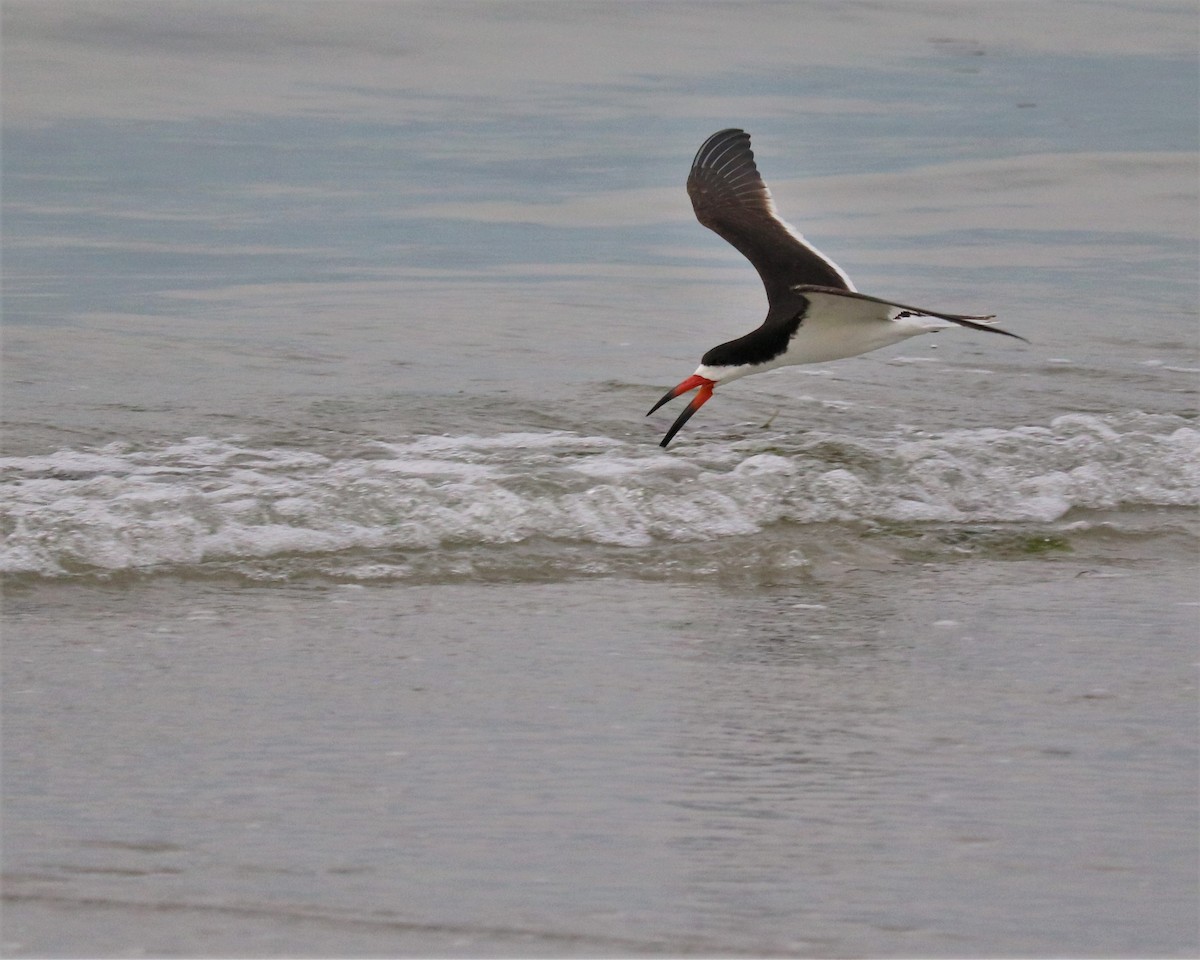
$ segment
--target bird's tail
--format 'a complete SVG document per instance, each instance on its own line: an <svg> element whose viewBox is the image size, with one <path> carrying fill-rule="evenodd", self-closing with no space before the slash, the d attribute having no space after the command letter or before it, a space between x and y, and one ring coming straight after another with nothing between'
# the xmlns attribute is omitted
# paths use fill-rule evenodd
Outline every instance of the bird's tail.
<svg viewBox="0 0 1200 960"><path fill-rule="evenodd" d="M1011 337L1029 343L1027 338L996 326L994 315L977 317L950 315L944 315L942 318L950 321L955 324L972 329Z"/></svg>

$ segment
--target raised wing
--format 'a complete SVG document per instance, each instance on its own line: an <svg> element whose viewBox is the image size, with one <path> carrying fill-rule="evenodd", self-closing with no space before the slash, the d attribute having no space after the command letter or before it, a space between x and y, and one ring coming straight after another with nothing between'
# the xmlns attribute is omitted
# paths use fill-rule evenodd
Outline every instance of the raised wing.
<svg viewBox="0 0 1200 960"><path fill-rule="evenodd" d="M725 129L709 137L697 152L688 179L687 187L697 219L740 251L755 266L764 284L771 305L784 298L794 285L813 285L852 291L854 286L840 268L807 243L802 236L779 217L769 191L755 165L749 134L739 129Z"/></svg>

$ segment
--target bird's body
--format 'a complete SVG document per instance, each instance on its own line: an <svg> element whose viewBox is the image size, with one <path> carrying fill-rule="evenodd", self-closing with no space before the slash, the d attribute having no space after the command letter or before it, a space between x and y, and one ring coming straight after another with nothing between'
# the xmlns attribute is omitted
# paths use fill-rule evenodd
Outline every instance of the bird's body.
<svg viewBox="0 0 1200 960"><path fill-rule="evenodd" d="M904 305L858 293L846 274L778 216L769 192L754 163L749 134L737 129L727 129L710 136L696 153L687 185L697 219L737 248L756 268L767 292L768 314L762 325L750 333L708 350L694 374L671 390L651 409L650 414L678 395L699 388L697 394L660 443L663 447L710 397L716 384L787 365L815 363L859 355L934 330L960 326L1024 339L988 324L992 317L953 315Z"/></svg>

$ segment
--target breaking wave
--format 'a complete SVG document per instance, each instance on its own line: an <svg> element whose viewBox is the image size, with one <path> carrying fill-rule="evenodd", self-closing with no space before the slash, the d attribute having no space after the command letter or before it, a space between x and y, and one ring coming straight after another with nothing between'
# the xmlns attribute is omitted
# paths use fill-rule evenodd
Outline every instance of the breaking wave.
<svg viewBox="0 0 1200 960"><path fill-rule="evenodd" d="M798 439L718 441L670 450L603 437L556 432L469 436L423 436L399 443L364 443L352 456L258 445L243 438L194 438L140 449L122 444L0 460L0 571L48 577L186 569L234 562L244 569L286 556L315 572L328 571L328 557L353 555L359 575L403 576L414 557L452 557L466 549L539 546L544 561L553 564L555 546L606 551L737 538L782 524L865 523L1048 523L1072 510L1200 504L1200 432L1185 418L1166 415L1079 416L1060 416L1045 426L959 430L930 435L909 430L871 439L811 433Z"/></svg>

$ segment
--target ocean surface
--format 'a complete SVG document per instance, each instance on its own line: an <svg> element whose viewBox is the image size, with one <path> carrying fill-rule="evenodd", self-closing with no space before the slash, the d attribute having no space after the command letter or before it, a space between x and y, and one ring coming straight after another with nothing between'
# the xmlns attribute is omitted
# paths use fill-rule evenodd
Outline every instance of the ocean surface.
<svg viewBox="0 0 1200 960"><path fill-rule="evenodd" d="M1200 950L1200 590L1200 382L1197 11L1192 3L138 3L6 2L3 7L3 450L0 456L0 568L3 572L3 955L8 956L1195 956ZM722 387L666 451L657 444L682 402L643 415L712 346L757 326L766 302L753 268L693 218L683 182L703 138L728 125L746 128L780 211L869 293L952 313L990 314L1030 344L958 329L845 361L779 370Z"/></svg>

